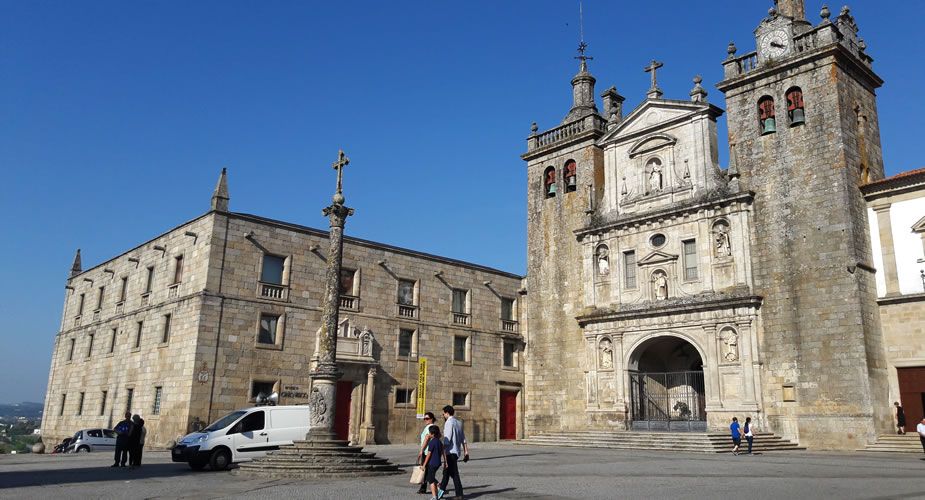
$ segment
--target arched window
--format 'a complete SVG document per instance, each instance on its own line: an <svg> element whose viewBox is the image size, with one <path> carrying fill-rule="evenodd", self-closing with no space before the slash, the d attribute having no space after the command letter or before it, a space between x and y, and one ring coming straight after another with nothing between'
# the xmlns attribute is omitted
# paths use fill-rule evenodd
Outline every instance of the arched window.
<svg viewBox="0 0 925 500"><path fill-rule="evenodd" d="M577 187L577 163L573 160L569 159L565 164L564 169L564 177L566 189L566 192L572 192L576 191Z"/></svg>
<svg viewBox="0 0 925 500"><path fill-rule="evenodd" d="M556 172L554 167L548 167L544 172L543 178L543 182L544 192L547 198L555 196L557 190L556 183Z"/></svg>
<svg viewBox="0 0 925 500"><path fill-rule="evenodd" d="M805 115L802 90L798 87L792 87L786 92L786 96L788 108L788 116L791 127L805 124Z"/></svg>
<svg viewBox="0 0 925 500"><path fill-rule="evenodd" d="M773 98L769 96L763 96L758 102L758 110L760 131L761 135L771 134L776 132L776 123Z"/></svg>

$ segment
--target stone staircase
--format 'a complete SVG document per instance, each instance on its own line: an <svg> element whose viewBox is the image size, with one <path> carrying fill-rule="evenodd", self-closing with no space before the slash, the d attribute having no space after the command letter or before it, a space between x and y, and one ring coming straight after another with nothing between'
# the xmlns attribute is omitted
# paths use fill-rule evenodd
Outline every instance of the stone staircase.
<svg viewBox="0 0 925 500"><path fill-rule="evenodd" d="M361 446L350 446L347 441L331 440L321 441L297 441L291 446L285 446L251 462L244 462L232 474L276 478L298 478L380 476L401 473L401 469L384 458L377 458L375 453L363 452Z"/></svg>
<svg viewBox="0 0 925 500"><path fill-rule="evenodd" d="M561 431L538 434L517 442L521 445L533 445L625 449L674 451L705 453L729 453L732 446L731 437L726 433L702 432L680 432L674 433L660 432L600 431ZM753 452L762 452L796 450L804 450L805 448L768 432L755 433ZM747 449L747 444L743 438L741 450Z"/></svg>
<svg viewBox="0 0 925 500"><path fill-rule="evenodd" d="M913 432L908 432L903 435L894 434L880 435L875 443L867 445L866 447L857 451L884 452L916 453L920 454L924 452L917 433Z"/></svg>

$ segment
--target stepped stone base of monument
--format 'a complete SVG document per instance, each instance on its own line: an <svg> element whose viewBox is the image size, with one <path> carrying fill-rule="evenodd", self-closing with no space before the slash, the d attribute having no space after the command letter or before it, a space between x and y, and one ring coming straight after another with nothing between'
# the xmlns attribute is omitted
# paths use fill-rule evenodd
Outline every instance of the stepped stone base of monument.
<svg viewBox="0 0 925 500"><path fill-rule="evenodd" d="M376 457L375 453L363 452L361 446L350 446L347 441L335 440L311 440L309 441L296 441L293 445L283 447L251 462L242 463L233 473L239 475L278 478L320 478L343 477L376 476L397 474L403 472L400 468L386 459Z"/></svg>
<svg viewBox="0 0 925 500"><path fill-rule="evenodd" d="M699 432L641 432L619 431L615 432L605 431L561 431L537 434L516 443L522 445L534 445L622 449L655 450L681 452L720 453L730 453L732 446L731 437L725 433ZM760 453L773 451L804 450L805 448L771 433L761 432L755 434L753 452ZM747 451L747 444L743 438L740 451Z"/></svg>
<svg viewBox="0 0 925 500"><path fill-rule="evenodd" d="M885 452L914 453L921 454L923 450L918 434L914 432L910 433L908 432L903 435L892 434L886 435L880 435L874 444L870 444L858 451Z"/></svg>

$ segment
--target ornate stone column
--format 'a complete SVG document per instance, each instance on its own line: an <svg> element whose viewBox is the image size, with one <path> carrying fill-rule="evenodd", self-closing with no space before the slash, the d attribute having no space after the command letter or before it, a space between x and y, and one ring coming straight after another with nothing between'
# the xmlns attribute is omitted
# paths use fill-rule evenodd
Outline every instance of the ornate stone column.
<svg viewBox="0 0 925 500"><path fill-rule="evenodd" d="M375 429L373 417L375 389L375 377L377 373L377 367L371 366L368 371L365 393L365 404L363 430L365 444L375 444Z"/></svg>
<svg viewBox="0 0 925 500"><path fill-rule="evenodd" d="M312 382L312 389L308 399L311 411L310 426L306 440L331 440L335 438L333 427L335 415L336 393L336 383L342 374L338 370L336 363L337 330L339 317L339 278L341 270L343 246L343 232L346 220L355 211L344 205L345 199L342 193L342 180L343 168L349 164L349 160L341 149L337 160L332 166L337 172L337 187L330 206L323 209L323 214L330 219L329 244L321 329L318 342L317 363L314 370L309 375Z"/></svg>

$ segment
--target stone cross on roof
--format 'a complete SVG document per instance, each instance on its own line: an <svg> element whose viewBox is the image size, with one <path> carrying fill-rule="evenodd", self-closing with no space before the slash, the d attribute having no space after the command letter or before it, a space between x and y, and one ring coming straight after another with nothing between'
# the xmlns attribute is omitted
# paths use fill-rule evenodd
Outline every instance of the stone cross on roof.
<svg viewBox="0 0 925 500"><path fill-rule="evenodd" d="M647 94L648 98L657 99L662 96L662 92L657 83L656 70L664 66L664 64L653 59L649 66L645 67L644 71L651 74L651 86Z"/></svg>
<svg viewBox="0 0 925 500"><path fill-rule="evenodd" d="M336 192L334 196L334 203L343 204L344 200L342 194L342 180L343 168L349 164L350 160L345 154L343 150L339 150L338 156L338 160L332 163L332 167L337 171L337 181Z"/></svg>

